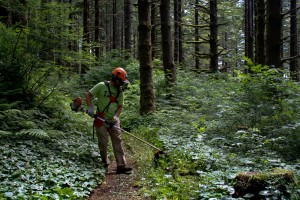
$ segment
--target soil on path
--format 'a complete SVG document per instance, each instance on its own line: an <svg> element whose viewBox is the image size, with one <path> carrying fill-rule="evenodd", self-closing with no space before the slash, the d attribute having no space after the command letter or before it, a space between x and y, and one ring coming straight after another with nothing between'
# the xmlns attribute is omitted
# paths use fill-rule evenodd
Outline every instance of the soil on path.
<svg viewBox="0 0 300 200"><path fill-rule="evenodd" d="M138 188L134 186L137 179L137 173L136 175L137 168L134 164L133 160L129 157L131 156L127 154L126 156L127 158L127 166L134 168L131 174L116 174L116 166L117 168L115 161L114 161L109 165L108 170L106 174L105 179L101 185L96 189L92 192L88 200L140 200L144 199L138 192Z"/></svg>

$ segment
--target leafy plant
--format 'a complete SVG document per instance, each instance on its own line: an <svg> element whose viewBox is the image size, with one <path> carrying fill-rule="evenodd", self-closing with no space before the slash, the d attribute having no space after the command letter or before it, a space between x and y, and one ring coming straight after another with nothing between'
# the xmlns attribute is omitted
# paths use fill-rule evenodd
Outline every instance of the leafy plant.
<svg viewBox="0 0 300 200"><path fill-rule="evenodd" d="M195 199L230 198L234 192L235 176L238 172L249 171L267 171L272 168L277 167L292 169L298 172L296 165L288 163L277 154L280 149L285 146L285 152L290 152L289 156L298 155L288 150L290 144L296 144L282 136L282 132L289 135L290 128L280 129L275 132L277 125L270 121L254 120L261 118L260 115L278 115L282 113L280 109L269 112L268 110L275 101L268 101L269 98L276 98L269 92L273 86L263 87L268 83L276 85L273 80L278 74L268 73L262 75L267 68L260 71L260 66L256 68L258 75L245 75L247 80L241 80L241 76L235 77L228 75L198 75L183 71L178 71L178 79L173 98L166 98L159 73L155 73L156 91L160 91L157 97L157 113L148 116L140 117L135 113L136 105L130 102L125 106L124 113L125 126L146 139L162 147L166 154L157 161L145 163L139 155L138 161L142 161L140 171L141 179L139 183L145 196L154 199ZM298 90L297 85L285 80L281 83L283 88L290 90ZM133 101L139 101L135 90L127 93L126 97ZM297 195L298 185L288 185L290 195ZM299 119L297 112L289 112L288 117L297 121ZM289 108L284 99L276 109L281 108L288 110ZM247 92L253 92L254 99L249 99ZM293 102L298 101L298 97L291 95ZM142 151L132 147L133 153ZM268 129L262 129L266 124L270 125ZM281 125L288 121L282 118ZM264 103L265 107L261 108L259 103ZM159 139L163 143L157 143L155 139ZM298 141L299 137L295 136L293 140ZM268 80L260 82L261 77ZM138 88L134 84L131 88ZM126 137L126 142L131 139ZM264 96L261 100L260 95ZM279 136L281 131L281 139Z"/></svg>

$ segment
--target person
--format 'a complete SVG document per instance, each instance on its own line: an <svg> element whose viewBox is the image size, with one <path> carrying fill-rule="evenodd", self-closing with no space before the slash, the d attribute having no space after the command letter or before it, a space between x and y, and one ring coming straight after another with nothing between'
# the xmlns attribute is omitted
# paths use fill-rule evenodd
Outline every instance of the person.
<svg viewBox="0 0 300 200"><path fill-rule="evenodd" d="M119 117L122 111L123 105L124 100L123 89L129 82L127 78L127 73L122 67L118 67L112 71L112 76L110 81L101 82L97 84L85 94L86 102L88 106L88 113L90 116L95 118L94 123L96 133L98 140L98 144L102 161L106 169L110 163L107 152L109 136L110 136L112 144L113 150L117 165L117 173L131 173L132 168L126 166L126 160L124 155L124 151L122 145L121 135L121 131L115 127L120 127L120 122ZM93 104L92 99L94 96L95 100L95 104L97 107L97 112L95 117ZM99 117L110 123L106 123L96 117Z"/></svg>

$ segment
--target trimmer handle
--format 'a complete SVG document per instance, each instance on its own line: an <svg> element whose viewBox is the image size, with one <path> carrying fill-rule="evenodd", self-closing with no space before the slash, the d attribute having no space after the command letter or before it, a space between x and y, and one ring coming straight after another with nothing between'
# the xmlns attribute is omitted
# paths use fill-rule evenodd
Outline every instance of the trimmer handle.
<svg viewBox="0 0 300 200"><path fill-rule="evenodd" d="M95 114L94 113L94 118L97 119L98 119L111 126L114 126L115 124L115 123L108 121L100 117L99 115Z"/></svg>

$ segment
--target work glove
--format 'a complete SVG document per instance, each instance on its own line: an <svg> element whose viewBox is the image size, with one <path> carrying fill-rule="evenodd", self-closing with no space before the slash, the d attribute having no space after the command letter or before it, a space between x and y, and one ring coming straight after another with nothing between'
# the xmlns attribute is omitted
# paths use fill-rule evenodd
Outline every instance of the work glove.
<svg viewBox="0 0 300 200"><path fill-rule="evenodd" d="M94 117L94 111L93 107L89 107L88 114L89 116Z"/></svg>
<svg viewBox="0 0 300 200"><path fill-rule="evenodd" d="M113 115L113 118L112 123L115 124L119 119L119 117L115 115L114 117Z"/></svg>

